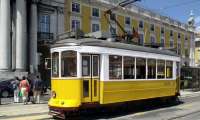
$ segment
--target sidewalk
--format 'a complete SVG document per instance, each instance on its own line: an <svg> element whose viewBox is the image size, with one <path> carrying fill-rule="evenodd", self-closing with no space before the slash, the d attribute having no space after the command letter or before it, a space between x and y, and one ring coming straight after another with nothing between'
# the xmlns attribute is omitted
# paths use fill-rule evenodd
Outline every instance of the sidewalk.
<svg viewBox="0 0 200 120"><path fill-rule="evenodd" d="M179 96L183 98L188 97L193 97L200 96L200 91L196 91L196 92L189 90L181 90L180 93L181 96Z"/></svg>
<svg viewBox="0 0 200 120"><path fill-rule="evenodd" d="M11 102L13 101L12 97L11 99L8 98L3 100L3 105L0 105L0 120L33 120L44 119L42 118L47 119L52 118L50 117L52 116L48 115L48 111L49 111L47 103L48 101L49 95L46 95L41 98L41 100L42 104L34 104L30 103L27 105L23 105L23 103L15 103ZM196 92L195 92L188 90L182 90L180 91L181 95L180 98L195 97L200 96L200 91Z"/></svg>
<svg viewBox="0 0 200 120"><path fill-rule="evenodd" d="M1 105L0 108L0 120L33 120L40 119L41 115L42 117L43 118L48 118L52 117L48 115L48 107L47 103L39 104L33 104L23 105L23 103L17 103L17 104Z"/></svg>

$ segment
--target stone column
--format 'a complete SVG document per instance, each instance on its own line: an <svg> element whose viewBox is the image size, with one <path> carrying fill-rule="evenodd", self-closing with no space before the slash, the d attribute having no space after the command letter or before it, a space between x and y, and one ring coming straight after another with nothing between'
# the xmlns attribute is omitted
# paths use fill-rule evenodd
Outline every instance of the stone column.
<svg viewBox="0 0 200 120"><path fill-rule="evenodd" d="M16 68L16 5L13 1L12 6L12 21L11 19L12 23L12 47L11 51L12 49L12 54L10 55L12 55L11 59L12 63L12 70L13 72Z"/></svg>
<svg viewBox="0 0 200 120"><path fill-rule="evenodd" d="M37 12L37 5L36 3L38 2L34 1L33 1L31 5L31 11L30 15L31 13L30 26L30 46L29 44L30 48L30 55L29 53L30 57L29 55L30 61L30 72L33 73L35 72L36 74L38 70L37 63L37 57L38 59L37 52L37 30L38 32L37 27L38 29L37 24L38 26L37 19L38 19Z"/></svg>
<svg viewBox="0 0 200 120"><path fill-rule="evenodd" d="M17 11L16 16L16 70L21 71L25 71L26 69L27 53L27 29L26 14L27 16L26 11L26 0L16 0L16 13Z"/></svg>
<svg viewBox="0 0 200 120"><path fill-rule="evenodd" d="M10 0L0 0L0 56L1 54L0 59L0 71L8 71L10 69L11 65L11 49L10 32L11 26L10 9Z"/></svg>

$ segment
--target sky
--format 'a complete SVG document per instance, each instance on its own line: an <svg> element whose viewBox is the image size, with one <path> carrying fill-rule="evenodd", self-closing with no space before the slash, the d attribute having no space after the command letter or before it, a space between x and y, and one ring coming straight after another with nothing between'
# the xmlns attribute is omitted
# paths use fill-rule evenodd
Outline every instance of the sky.
<svg viewBox="0 0 200 120"><path fill-rule="evenodd" d="M133 3L148 9L149 9L156 12L162 14L160 15L168 16L173 19L180 21L186 24L189 17L191 10L192 10L195 16L196 25L200 25L200 0L142 0L139 2Z"/></svg>

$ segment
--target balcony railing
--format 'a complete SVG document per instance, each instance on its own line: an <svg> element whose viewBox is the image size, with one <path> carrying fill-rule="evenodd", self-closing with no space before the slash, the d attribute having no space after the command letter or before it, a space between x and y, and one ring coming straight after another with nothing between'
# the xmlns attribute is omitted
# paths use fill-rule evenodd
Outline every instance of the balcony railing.
<svg viewBox="0 0 200 120"><path fill-rule="evenodd" d="M49 41L49 42L53 40L54 38L54 34L53 33L43 32L38 32L38 41Z"/></svg>

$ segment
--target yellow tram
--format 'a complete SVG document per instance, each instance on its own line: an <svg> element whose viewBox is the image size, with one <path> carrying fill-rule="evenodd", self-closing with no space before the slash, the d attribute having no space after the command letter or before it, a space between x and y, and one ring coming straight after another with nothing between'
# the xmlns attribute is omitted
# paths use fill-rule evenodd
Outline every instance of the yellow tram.
<svg viewBox="0 0 200 120"><path fill-rule="evenodd" d="M123 43L113 42L91 38L82 38L78 40L72 38L68 38L56 42L51 48L52 66L52 72L51 83L52 95L48 103L50 111L53 116L59 115L63 115L65 112L79 109L81 107L89 105L106 105L114 103L120 103L130 101L154 98L166 97L179 95L179 77L180 71L179 66L180 58L176 54L171 51L145 47Z"/></svg>

